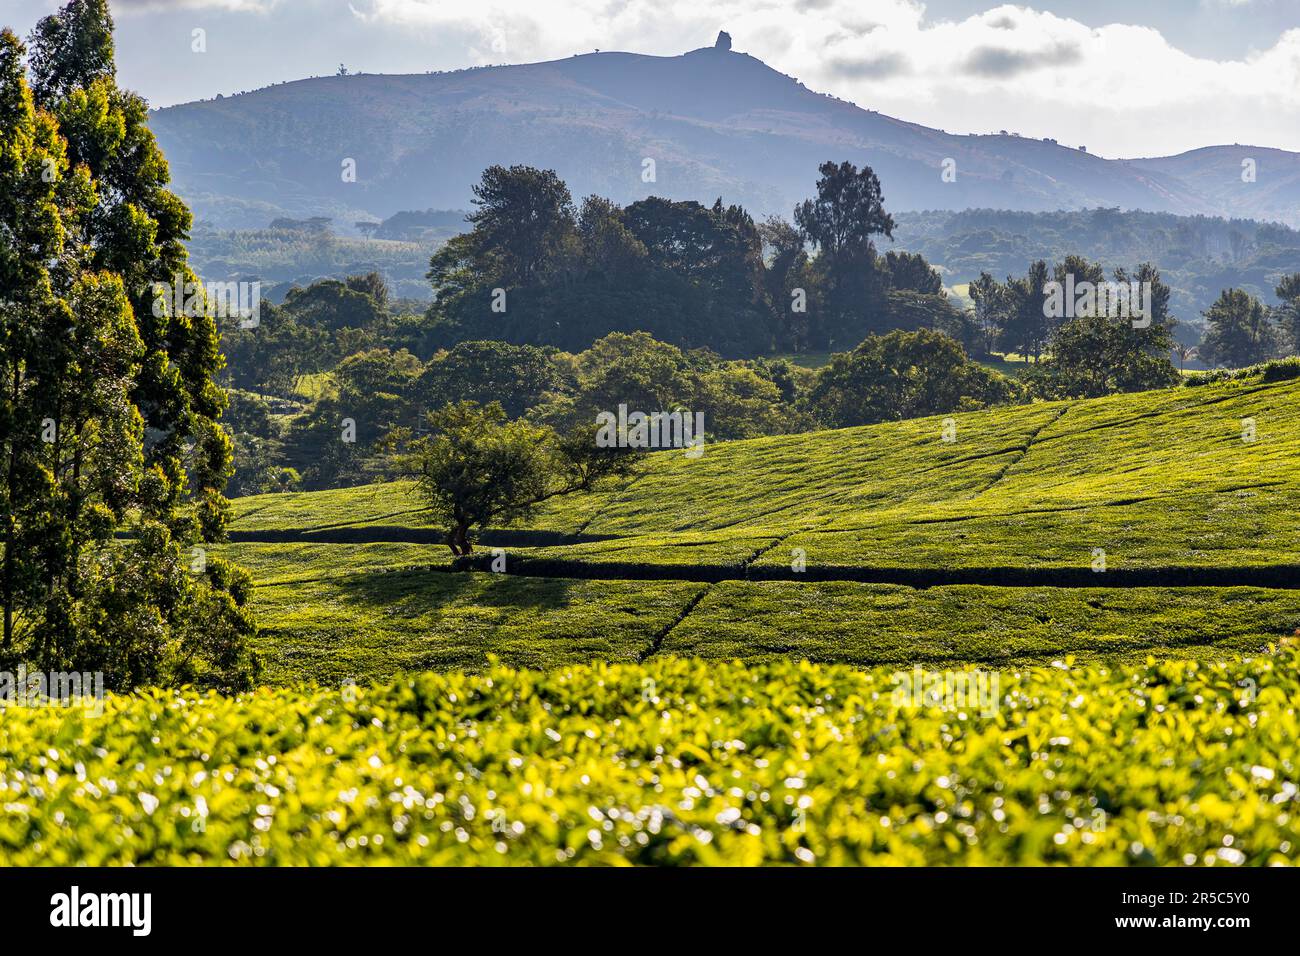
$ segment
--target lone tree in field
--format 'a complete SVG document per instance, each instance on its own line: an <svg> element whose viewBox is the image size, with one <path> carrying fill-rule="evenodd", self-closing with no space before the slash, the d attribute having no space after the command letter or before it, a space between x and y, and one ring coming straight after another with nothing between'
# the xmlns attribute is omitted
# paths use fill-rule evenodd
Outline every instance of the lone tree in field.
<svg viewBox="0 0 1300 956"><path fill-rule="evenodd" d="M222 536L229 505L221 494L230 463L230 442L217 422L226 400L212 378L221 365L215 322L207 315L173 315L153 301L152 283L196 282L184 251L191 214L167 187L167 166L146 124L146 105L114 83L112 24L104 0L75 0L38 24L32 38L29 85L22 66L24 48L11 31L0 33L0 469L0 528L4 549L0 580L3 626L0 666L29 665L38 670L101 670L110 689L185 681L227 688L248 686L257 668L246 641L255 628L243 605L248 595L246 574L193 546ZM118 530L130 531L129 541L113 544Z"/></svg>
<svg viewBox="0 0 1300 956"><path fill-rule="evenodd" d="M542 502L561 495L598 489L604 483L630 475L639 456L622 449L597 447L595 426L579 428L562 437L549 428L534 426L522 420L508 421L499 403L481 406L473 402L461 402L444 407L428 417L435 434L414 443L411 457L418 488L446 533L446 542L454 555L467 555L473 552L472 531L493 524L504 526L529 517Z"/></svg>

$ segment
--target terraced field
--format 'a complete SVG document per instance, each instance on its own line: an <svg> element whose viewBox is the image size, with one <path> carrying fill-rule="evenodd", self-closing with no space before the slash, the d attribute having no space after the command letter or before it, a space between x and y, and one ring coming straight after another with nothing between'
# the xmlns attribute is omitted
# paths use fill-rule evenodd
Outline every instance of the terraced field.
<svg viewBox="0 0 1300 956"><path fill-rule="evenodd" d="M1300 382L1257 379L955 415L956 441L945 442L943 418L714 445L699 459L658 453L622 489L558 500L527 527L489 530L477 555L455 567L409 485L396 483L346 490L240 499L227 553L255 572L270 680L383 678L408 669L484 666L489 652L523 667L581 663L595 658L634 661L662 653L748 659L790 657L865 665L914 661L1048 661L1058 656L1125 658L1166 655L1209 657L1259 648L1300 628ZM494 546L505 551L506 574L488 573Z"/></svg>

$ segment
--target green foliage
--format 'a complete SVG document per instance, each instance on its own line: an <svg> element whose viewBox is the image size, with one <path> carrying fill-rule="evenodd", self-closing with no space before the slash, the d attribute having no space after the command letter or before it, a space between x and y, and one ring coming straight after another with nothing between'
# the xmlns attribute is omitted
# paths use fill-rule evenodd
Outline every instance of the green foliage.
<svg viewBox="0 0 1300 956"><path fill-rule="evenodd" d="M1112 269L1134 262L1155 262L1171 289L1170 312L1180 318L1179 338L1193 346L1199 338L1201 316L1225 288L1240 288L1259 298L1267 297L1285 274L1294 272L1300 251L1300 232L1277 223L1102 208L1038 213L988 209L896 213L895 239L899 246L920 254L940 268L949 286L974 281L983 271L995 276L1019 274L1033 261L1059 262L1073 253Z"/></svg>
<svg viewBox="0 0 1300 956"><path fill-rule="evenodd" d="M1169 326L1153 323L1150 328L1135 329L1130 318L1111 319L1105 316L1086 316L1070 320L1054 330L1051 341L1051 354L1045 365L1028 372L1028 382L1039 395L1054 397L1098 397L1119 392L1136 392L1168 387L1180 382L1180 376L1168 357L1172 342Z"/></svg>
<svg viewBox="0 0 1300 956"><path fill-rule="evenodd" d="M198 541L222 538L230 507L221 492L231 469L231 439L217 422L226 400L212 378L221 364L215 324L203 308L174 315L152 287L193 283L183 244L191 216L167 187L167 166L148 129L144 102L115 86L110 20L105 3L75 0L34 30L30 91L22 67L22 47L10 31L0 33L0 371L0 516L4 546L0 585L4 622L0 661L6 670L23 663L44 670L100 670L113 688L188 680L223 688L245 688L257 673L247 642L255 629L246 611L247 581L223 565L192 575L179 556ZM124 530L134 538L119 548L112 540Z"/></svg>
<svg viewBox="0 0 1300 956"><path fill-rule="evenodd" d="M499 339L516 344L553 345L577 351L610 332L644 330L662 339L688 346L708 346L726 354L750 354L770 343L772 320L762 286L761 238L751 218L741 208L648 198L622 209L597 197L587 200L575 219L566 190L553 174L519 166L509 171L488 169L477 190L494 199L471 218L475 229L450 241L432 257L430 273L436 298L429 315L439 344L446 347L468 339ZM533 225L536 216L550 223L545 229Z"/></svg>
<svg viewBox="0 0 1300 956"><path fill-rule="evenodd" d="M106 0L70 0L60 11L39 21L32 35L29 62L34 79L33 92L42 103L52 101L89 87L100 79L112 80L115 73L113 36L113 25Z"/></svg>
<svg viewBox="0 0 1300 956"><path fill-rule="evenodd" d="M1215 365L1236 367L1251 366L1274 356L1279 347L1279 336L1263 303L1242 289L1227 289L1205 314L1206 332L1200 350L1202 358Z"/></svg>
<svg viewBox="0 0 1300 956"><path fill-rule="evenodd" d="M531 516L543 501L580 491L594 491L607 481L627 478L639 457L620 448L598 448L594 425L558 438L553 431L518 420L509 423L499 403L482 407L472 402L458 402L427 416L434 434L413 443L411 453L418 491L428 503L433 517L447 532L447 544L455 555L468 555L472 550L471 530L494 522L503 527Z"/></svg>
<svg viewBox="0 0 1300 956"><path fill-rule="evenodd" d="M811 270L818 287L813 299L817 307L809 314L807 347L819 348L859 341L865 334L890 328L884 317L884 281L877 263L873 236L892 237L894 221L884 208L880 181L870 166L859 169L847 160L838 164L829 161L820 165L815 197L795 206L794 218L801 237L819 251Z"/></svg>
<svg viewBox="0 0 1300 956"><path fill-rule="evenodd" d="M819 371L806 400L808 406L827 426L845 427L977 408L1014 401L1021 391L1014 381L967 359L960 346L945 334L923 330L911 333L895 331L882 337L870 336L853 351L832 356L830 364Z"/></svg>
<svg viewBox="0 0 1300 956"><path fill-rule="evenodd" d="M449 350L437 352L423 368L416 388L424 408L434 409L463 399L485 404L498 401L508 417L516 418L542 402L547 393L561 388L561 371L552 359L553 351L532 346L514 346L500 341L471 341L459 343Z"/></svg>
<svg viewBox="0 0 1300 956"><path fill-rule="evenodd" d="M399 475L388 454L421 431L424 414L462 400L501 404L508 417L522 417L566 431L592 424L598 414L625 405L648 412L684 408L704 415L710 441L807 430L815 419L797 406L811 376L784 360L725 361L705 350L687 352L642 333L610 333L579 354L496 341L466 342L435 352L423 363L406 349L364 348L339 361L330 372L301 371L328 363L310 359L307 343L324 341L324 335L300 324L287 307L263 310L262 326L252 330L226 329L234 382L253 386L260 374L273 380L258 389L280 396L266 400L241 387L229 391L234 407L225 419L237 450L232 490L247 495L270 489L270 474L293 468L307 487L315 489ZM357 424L357 443L345 446L339 441L340 423L348 417ZM267 407L271 422L247 420L249 395ZM334 347L321 345L317 354L323 356Z"/></svg>
<svg viewBox="0 0 1300 956"><path fill-rule="evenodd" d="M665 658L644 664L598 664L538 672L496 666L481 675L425 674L378 687L268 691L237 698L157 691L109 699L103 717L48 707L10 711L0 726L0 775L10 782L0 850L12 865L228 864L263 865L395 864L906 865L1286 865L1300 840L1296 799L1298 662L1294 650L1220 663L1152 662L1114 669L1053 666L1000 673L990 709L903 697L897 668L856 671L786 661L759 666ZM1196 759L1175 759L1186 742Z"/></svg>
<svg viewBox="0 0 1300 956"><path fill-rule="evenodd" d="M578 351L611 332L644 332L683 349L706 347L726 356L752 356L783 348L800 350L856 342L866 333L931 320L937 304L926 303L921 314L894 315L885 291L942 297L940 279L919 256L897 255L877 263L871 236L888 233L893 222L883 208L878 179L870 169L826 162L816 197L795 209L799 228L774 217L759 226L741 206L647 197L622 208L601 197L589 197L575 214L567 189L552 172L523 167L489 167L476 189L480 210L469 217L475 228L449 241L432 257L429 275L436 295L429 317L437 344L448 347L462 340L491 339ZM820 250L816 260L809 260L806 243Z"/></svg>
<svg viewBox="0 0 1300 956"><path fill-rule="evenodd" d="M926 295L941 295L944 291L941 275L919 254L891 250L878 262L888 276L890 288L894 290L915 292Z"/></svg>

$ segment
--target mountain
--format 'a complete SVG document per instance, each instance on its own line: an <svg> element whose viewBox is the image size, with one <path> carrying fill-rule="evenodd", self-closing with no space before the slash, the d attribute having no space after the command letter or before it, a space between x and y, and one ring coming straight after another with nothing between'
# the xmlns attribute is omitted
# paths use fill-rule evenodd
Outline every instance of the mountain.
<svg viewBox="0 0 1300 956"><path fill-rule="evenodd" d="M385 218L403 210L468 207L471 186L487 165L522 163L557 169L577 198L596 192L623 203L648 195L739 202L757 213L789 214L794 204L811 193L821 161L847 159L876 169L890 210L956 210L976 207L1034 211L1101 207L1274 219L1300 225L1300 154L1252 147L1215 147L1161 159L1109 160L1055 143L1008 135L956 135L899 120L813 90L746 54L716 47L670 57L598 52L549 62L413 75L350 75L292 81L252 92L153 111L150 123L168 157L177 187L201 218L226 229L262 226L276 216L329 215L344 223ZM1258 182L1242 183L1243 158L1257 158ZM944 182L941 171L946 159L956 161L956 182ZM654 182L642 181L645 159L654 159ZM355 181L344 181L348 160L355 164Z"/></svg>

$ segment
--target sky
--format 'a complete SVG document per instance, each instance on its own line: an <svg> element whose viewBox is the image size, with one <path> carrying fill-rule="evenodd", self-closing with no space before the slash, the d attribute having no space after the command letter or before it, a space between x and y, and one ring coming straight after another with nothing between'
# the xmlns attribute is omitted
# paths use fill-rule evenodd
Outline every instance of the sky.
<svg viewBox="0 0 1300 956"><path fill-rule="evenodd" d="M341 63L353 71L405 73L553 59L600 49L670 56L711 44L721 28L733 36L733 45L808 86L909 121L961 133L1006 130L1059 140L1112 158L1167 155L1206 145L1237 143L1300 150L1300 0L1035 0L1017 5L982 0L386 0L109 0L117 23L119 79L158 106L250 90L280 81L334 73ZM37 19L60 5L48 0L4 0L0 21L25 37ZM195 30L203 31L204 51L195 51Z"/></svg>

